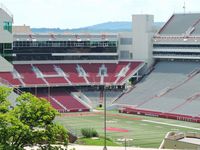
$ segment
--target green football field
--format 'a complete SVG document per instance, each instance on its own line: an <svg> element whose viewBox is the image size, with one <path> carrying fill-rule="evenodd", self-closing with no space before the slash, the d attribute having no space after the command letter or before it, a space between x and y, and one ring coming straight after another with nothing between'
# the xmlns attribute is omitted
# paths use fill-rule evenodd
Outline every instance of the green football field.
<svg viewBox="0 0 200 150"><path fill-rule="evenodd" d="M196 123L187 122L174 120L143 116L128 114L123 114L113 111L108 111L107 114L107 128L112 129L106 132L108 137L121 145L125 143L118 141L123 138L130 139L134 139L127 142L127 146L146 147L158 148L163 139L167 132L171 131L192 132L200 132L200 124ZM102 136L104 135L104 119L102 111L97 113L92 112L90 113L76 113L62 114L62 116L56 117L56 121L63 125L69 130L73 132L78 136L82 136L80 132L81 128L92 128L96 129L98 133Z"/></svg>

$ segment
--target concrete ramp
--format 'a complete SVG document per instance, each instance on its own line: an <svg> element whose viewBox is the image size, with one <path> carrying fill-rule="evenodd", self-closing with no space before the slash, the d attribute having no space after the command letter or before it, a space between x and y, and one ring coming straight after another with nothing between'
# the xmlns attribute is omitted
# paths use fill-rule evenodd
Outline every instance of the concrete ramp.
<svg viewBox="0 0 200 150"><path fill-rule="evenodd" d="M1 67L0 68L0 72L12 72L13 70L13 65L0 55L0 61Z"/></svg>

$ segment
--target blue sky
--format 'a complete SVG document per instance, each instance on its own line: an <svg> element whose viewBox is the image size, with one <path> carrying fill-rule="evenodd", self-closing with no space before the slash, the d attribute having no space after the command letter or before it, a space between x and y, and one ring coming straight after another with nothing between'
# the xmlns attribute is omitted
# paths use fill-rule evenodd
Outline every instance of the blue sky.
<svg viewBox="0 0 200 150"><path fill-rule="evenodd" d="M14 25L22 25L24 24L29 25L32 27L51 27L70 28L74 28L87 26L110 21L131 21L131 14L153 14L155 21L166 21L170 17L172 13L176 12L178 13L183 12L183 5L185 1L186 7L186 12L199 12L199 0L5 0L0 0L14 15Z"/></svg>

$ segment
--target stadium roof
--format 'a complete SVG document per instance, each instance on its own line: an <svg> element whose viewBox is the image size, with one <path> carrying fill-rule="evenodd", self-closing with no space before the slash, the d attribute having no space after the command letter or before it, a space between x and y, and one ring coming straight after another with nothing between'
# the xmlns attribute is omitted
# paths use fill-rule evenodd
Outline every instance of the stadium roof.
<svg viewBox="0 0 200 150"><path fill-rule="evenodd" d="M195 36L200 35L200 13L190 13L186 14L173 14L170 18L160 30L160 31L157 33L161 35L165 35L169 36L171 35L184 36L188 36L192 35Z"/></svg>

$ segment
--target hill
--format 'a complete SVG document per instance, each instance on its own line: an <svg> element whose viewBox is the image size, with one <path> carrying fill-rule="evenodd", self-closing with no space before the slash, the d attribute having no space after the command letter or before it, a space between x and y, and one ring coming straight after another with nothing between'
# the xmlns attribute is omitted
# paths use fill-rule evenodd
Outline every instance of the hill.
<svg viewBox="0 0 200 150"><path fill-rule="evenodd" d="M51 32L55 33L72 32L120 32L131 31L132 26L132 22L125 21L123 22L107 22L94 25L85 27L70 29L51 28L33 28L31 29L33 33L49 33ZM156 28L159 28L165 23L161 22L156 22L155 25Z"/></svg>

